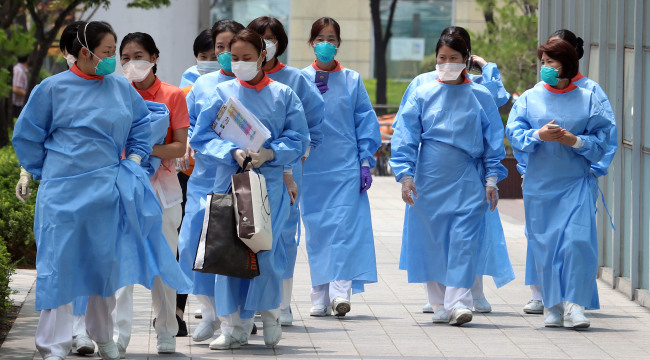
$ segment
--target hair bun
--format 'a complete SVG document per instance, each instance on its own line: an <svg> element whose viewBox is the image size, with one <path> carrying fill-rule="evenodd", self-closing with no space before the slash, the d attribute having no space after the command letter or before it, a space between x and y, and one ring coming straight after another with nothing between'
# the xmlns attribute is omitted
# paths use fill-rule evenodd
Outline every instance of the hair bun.
<svg viewBox="0 0 650 360"><path fill-rule="evenodd" d="M576 44L577 42L577 46L582 46L584 45L584 41L581 37L577 37Z"/></svg>

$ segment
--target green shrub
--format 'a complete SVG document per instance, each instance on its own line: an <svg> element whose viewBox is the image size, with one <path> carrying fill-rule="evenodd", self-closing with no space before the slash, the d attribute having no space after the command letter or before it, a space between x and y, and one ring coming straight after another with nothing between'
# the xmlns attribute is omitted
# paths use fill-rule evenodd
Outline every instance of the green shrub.
<svg viewBox="0 0 650 360"><path fill-rule="evenodd" d="M33 190L32 195L25 203L19 201L15 195L15 187L19 177L19 169L18 162L13 148L10 144L0 149L0 235L3 239L11 258L17 265L31 267L35 265L36 246L33 233L34 213L34 208L37 190L38 186L38 182L32 182L30 186Z"/></svg>
<svg viewBox="0 0 650 360"><path fill-rule="evenodd" d="M13 262L11 261L11 257L6 248L2 237L0 237L0 318L6 314L11 310L12 302L9 296L13 293L9 286L9 280L15 271Z"/></svg>

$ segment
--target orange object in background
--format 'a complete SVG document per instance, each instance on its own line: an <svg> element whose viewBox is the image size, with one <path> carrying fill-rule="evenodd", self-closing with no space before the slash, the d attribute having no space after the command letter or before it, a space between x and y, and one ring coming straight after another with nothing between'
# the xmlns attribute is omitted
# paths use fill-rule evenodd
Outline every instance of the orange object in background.
<svg viewBox="0 0 650 360"><path fill-rule="evenodd" d="M392 127L396 114L387 114L378 117L379 127L380 125L380 130L382 138L382 142L386 141L390 141L391 138L394 131Z"/></svg>

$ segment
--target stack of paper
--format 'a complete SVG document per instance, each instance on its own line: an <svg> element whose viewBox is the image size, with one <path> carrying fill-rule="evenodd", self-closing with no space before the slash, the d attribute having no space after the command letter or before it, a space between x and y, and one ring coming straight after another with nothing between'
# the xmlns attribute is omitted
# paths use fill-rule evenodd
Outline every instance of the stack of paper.
<svg viewBox="0 0 650 360"><path fill-rule="evenodd" d="M231 96L221 108L215 120L212 125L213 130L223 139L232 142L241 149L245 150L249 148L257 153L267 139L271 137L270 131L261 123L259 119L243 106L239 100Z"/></svg>

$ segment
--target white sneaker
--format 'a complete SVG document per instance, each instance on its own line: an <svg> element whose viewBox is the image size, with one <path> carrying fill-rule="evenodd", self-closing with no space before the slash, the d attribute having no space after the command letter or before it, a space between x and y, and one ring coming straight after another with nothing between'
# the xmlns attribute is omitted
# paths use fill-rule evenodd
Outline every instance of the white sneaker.
<svg viewBox="0 0 650 360"><path fill-rule="evenodd" d="M337 297L331 302L331 307L335 314L335 316L345 316L351 309L351 305L350 301L342 297Z"/></svg>
<svg viewBox="0 0 650 360"><path fill-rule="evenodd" d="M444 310L444 306L441 306L435 310L434 314L432 319L433 323L449 323L449 315L445 309Z"/></svg>
<svg viewBox="0 0 650 360"><path fill-rule="evenodd" d="M564 323L563 326L569 328L586 328L590 327L590 322L584 314L584 307L574 303L565 302L565 306L563 319Z"/></svg>
<svg viewBox="0 0 650 360"><path fill-rule="evenodd" d="M207 340L214 336L214 332L218 329L220 325L220 321L212 321L202 320L194 331L192 337L195 342L199 342Z"/></svg>
<svg viewBox="0 0 650 360"><path fill-rule="evenodd" d="M117 346L113 340L111 340L104 344L97 343L98 351L99 356L104 360L120 360L120 354Z"/></svg>
<svg viewBox="0 0 650 360"><path fill-rule="evenodd" d="M194 317L198 319L202 319L202 312L200 308L196 310L195 309L194 316Z"/></svg>
<svg viewBox="0 0 650 360"><path fill-rule="evenodd" d="M480 298L482 299L474 299L474 311L481 313L489 313L493 310L490 304L485 298Z"/></svg>
<svg viewBox="0 0 650 360"><path fill-rule="evenodd" d="M50 356L44 359L45 360L64 360L64 358L57 356Z"/></svg>
<svg viewBox="0 0 650 360"><path fill-rule="evenodd" d="M72 348L79 354L86 355L95 353L95 345L91 339L85 335L79 335L73 337L73 343Z"/></svg>
<svg viewBox="0 0 650 360"><path fill-rule="evenodd" d="M310 316L319 317L329 316L330 314L330 307L326 305L318 304L317 305L313 305L310 311Z"/></svg>
<svg viewBox="0 0 650 360"><path fill-rule="evenodd" d="M452 310L450 319L448 324L455 326L460 326L471 321L473 317L471 309L463 308L456 308Z"/></svg>
<svg viewBox="0 0 650 360"><path fill-rule="evenodd" d="M279 320L280 318L280 324L283 326L292 326L293 318L293 316L290 308L289 307L288 311L281 310Z"/></svg>
<svg viewBox="0 0 650 360"><path fill-rule="evenodd" d="M561 303L551 308L544 308L543 312L544 318L545 327L563 327L563 309Z"/></svg>
<svg viewBox="0 0 650 360"><path fill-rule="evenodd" d="M282 332L281 324L278 318L275 322L263 322L263 331L264 341L267 346L274 346L278 344L281 338Z"/></svg>
<svg viewBox="0 0 650 360"><path fill-rule="evenodd" d="M531 300L524 306L523 311L528 314L542 314L544 313L544 309L542 301L538 300Z"/></svg>
<svg viewBox="0 0 650 360"><path fill-rule="evenodd" d="M176 345L176 338L173 336L170 337L160 336L161 335L157 336L157 352L160 354L170 354L175 353Z"/></svg>
<svg viewBox="0 0 650 360"><path fill-rule="evenodd" d="M434 311L430 303L428 303L423 306L422 311L424 313L434 313Z"/></svg>
<svg viewBox="0 0 650 360"><path fill-rule="evenodd" d="M237 349L244 345L248 343L243 341L236 339L230 335L222 334L208 345L211 350L220 350Z"/></svg>
<svg viewBox="0 0 650 360"><path fill-rule="evenodd" d="M117 345L118 351L120 355L120 359L125 359L126 357L126 348L119 343L115 344Z"/></svg>

